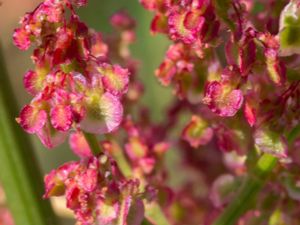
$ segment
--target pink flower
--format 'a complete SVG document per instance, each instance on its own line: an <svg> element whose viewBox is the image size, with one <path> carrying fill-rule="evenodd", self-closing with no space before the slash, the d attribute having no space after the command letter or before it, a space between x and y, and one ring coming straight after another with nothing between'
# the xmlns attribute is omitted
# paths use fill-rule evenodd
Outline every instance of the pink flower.
<svg viewBox="0 0 300 225"><path fill-rule="evenodd" d="M123 108L120 98L128 91L129 71L118 65L112 65L108 63L108 47L99 33L88 29L86 25L80 21L72 7L77 6L82 6L86 4L87 0L67 0L63 1L45 0L33 11L25 15L20 22L21 28L16 29L14 35L14 41L17 46L25 51L31 43L35 44L35 49L32 58L35 65L35 70L29 70L24 77L24 85L27 91L34 96L32 102L23 108L17 121L28 133L36 133L46 147L51 148L63 142L67 136L70 129L77 126L83 130L94 133L108 133L116 130L122 120ZM118 13L112 19L113 25L123 29L130 29L134 27L134 21L125 13Z"/></svg>

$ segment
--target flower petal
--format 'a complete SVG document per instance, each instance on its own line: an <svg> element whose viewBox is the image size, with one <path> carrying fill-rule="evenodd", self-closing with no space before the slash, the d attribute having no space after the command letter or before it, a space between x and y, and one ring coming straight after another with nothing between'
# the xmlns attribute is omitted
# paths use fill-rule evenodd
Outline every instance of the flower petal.
<svg viewBox="0 0 300 225"><path fill-rule="evenodd" d="M37 75L39 74L34 71L30 70L25 73L23 81L25 88L30 94L35 95L40 91L42 90L43 86L43 82L45 78L44 76Z"/></svg>
<svg viewBox="0 0 300 225"><path fill-rule="evenodd" d="M207 122L200 117L198 116L192 116L191 120L184 129L182 134L182 138L188 142L192 147L196 148L200 146L201 145L206 145L211 139L213 135L213 129L208 126Z"/></svg>
<svg viewBox="0 0 300 225"><path fill-rule="evenodd" d="M67 136L67 133L65 132L61 132L54 129L51 125L49 121L47 121L44 127L37 132L37 134L44 146L45 146L48 148L53 148L63 143L65 140Z"/></svg>
<svg viewBox="0 0 300 225"><path fill-rule="evenodd" d="M52 108L50 113L51 123L54 128L60 131L65 131L69 130L72 124L72 113L71 106L59 105L56 106Z"/></svg>
<svg viewBox="0 0 300 225"><path fill-rule="evenodd" d="M243 102L243 94L241 90L237 89L231 90L231 88L217 81L213 81L208 83L205 90L205 96L203 100L204 103L208 105L208 106L212 111L220 116L225 117L230 117L234 116L241 107Z"/></svg>
<svg viewBox="0 0 300 225"><path fill-rule="evenodd" d="M35 133L39 131L45 124L47 119L47 115L46 111L42 110L41 110L30 105L25 105L21 111L20 114L20 118L19 116L18 121L23 129L27 132L30 133Z"/></svg>
<svg viewBox="0 0 300 225"><path fill-rule="evenodd" d="M84 119L80 123L81 128L85 131L92 133L100 134L107 133L114 131L120 124L122 120L123 114L123 108L118 98L110 93L106 92L106 93L102 95L98 101L87 102L86 115Z"/></svg>
<svg viewBox="0 0 300 225"><path fill-rule="evenodd" d="M127 69L123 69L123 68L117 65L102 64L101 66L97 68L99 72L103 75L102 80L103 84L107 91L113 94L114 95L119 96L127 92L129 80L129 73Z"/></svg>
<svg viewBox="0 0 300 225"><path fill-rule="evenodd" d="M30 39L28 34L24 28L18 28L14 30L13 37L13 41L15 45L16 46L21 50L27 50L30 46Z"/></svg>

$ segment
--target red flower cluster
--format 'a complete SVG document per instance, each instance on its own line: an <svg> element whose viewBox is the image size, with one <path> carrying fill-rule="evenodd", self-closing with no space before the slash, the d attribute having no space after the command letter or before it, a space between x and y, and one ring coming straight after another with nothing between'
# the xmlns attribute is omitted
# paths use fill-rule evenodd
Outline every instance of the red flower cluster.
<svg viewBox="0 0 300 225"><path fill-rule="evenodd" d="M274 26L262 32L255 28L262 22L256 19L252 23L248 20L254 5L246 1L226 1L194 0L181 0L177 1L167 0L141 0L142 5L147 9L156 12L151 27L152 31L164 33L174 42L167 51L165 59L156 71L156 75L164 86L174 84L176 94L181 100L185 99L203 112L203 102L215 114L221 117L234 117L244 105L244 116L249 125L256 128L259 133L266 129L270 120L274 121L280 117L284 118L284 114L279 115L274 113L284 110L282 105L273 105L272 108L266 109L260 107L260 101L276 102L278 97L288 88L299 84L287 82L286 73L286 66L280 56L290 54L291 45L286 47L282 44L283 40L282 33L277 30L278 36L274 35ZM205 125L198 116L194 116L192 120L183 133L183 138L188 141L192 146L196 147L211 140L212 130L207 131L209 125ZM296 17L296 3L291 2L283 11L281 18L281 28L291 26L287 20L282 21L290 15ZM283 101L289 98L291 102L298 101L290 91ZM272 96L267 92L266 86L270 90L276 88L277 96ZM216 122L216 118L212 115L204 115L212 122ZM274 4L273 7L282 7L282 3ZM218 136L218 129L214 129L214 133ZM277 13L277 22L280 17ZM219 127L218 123L213 127ZM253 138L258 137L253 134ZM280 148L283 153L284 148ZM273 8L269 7L271 12Z"/></svg>
<svg viewBox="0 0 300 225"><path fill-rule="evenodd" d="M109 64L108 53L108 45L103 42L101 34L89 29L85 24L81 22L72 7L85 5L86 1L59 1L47 0L42 3L32 12L25 15L21 20L21 28L16 29L14 35L14 44L24 51L32 44L36 45L32 59L35 65L35 70L29 70L24 77L24 85L27 91L34 97L30 104L24 106L17 121L29 133L36 133L44 145L51 149L64 141L68 131L72 128L78 129L97 134L109 133L115 130L121 122L123 113L123 108L120 100L127 91L129 79L129 71L118 65ZM69 17L65 14L72 13Z"/></svg>
<svg viewBox="0 0 300 225"><path fill-rule="evenodd" d="M46 192L44 196L46 198L53 196L57 196L66 195L67 207L73 211L77 220L77 225L84 225L101 224L105 225L112 224L126 224L135 225L140 224L143 218L144 210L142 199L143 195L139 190L139 184L138 180L126 180L119 171L115 162L107 156L103 155L98 157L91 157L83 159L79 162L69 162L50 172L45 178Z"/></svg>
<svg viewBox="0 0 300 225"><path fill-rule="evenodd" d="M208 105L211 110L221 116L230 117L235 115L242 105L244 97L243 88L247 86L249 81L254 74L252 72L254 68L258 64L256 56L257 48L262 46L264 49L265 60L270 79L277 85L283 85L285 81L285 68L283 64L279 59L279 40L267 32L257 32L254 27L247 23L246 16L246 12L240 2L232 2L234 12L220 12L221 2L217 1L202 0L160 1L151 1L143 0L142 3L147 9L156 11L156 15L152 22L152 29L161 32L166 33L176 43L169 48L166 58L156 73L163 85L168 85L173 81L176 86L176 93L181 98L188 98L192 103L195 98L202 99L198 90L198 97L191 98L189 94L194 89L203 87L203 83L206 79L203 102ZM217 62L219 61L217 57L213 52L213 48L220 48L223 41L224 42L227 65L224 69ZM222 39L225 35L219 36L227 29L232 29L226 40ZM212 68L212 74L208 71L209 76L206 78L201 69ZM237 24L227 21L231 19L237 19ZM164 25L163 29L160 27L156 29L157 25ZM224 6L229 8L230 4L224 3ZM223 24L219 21L227 22Z"/></svg>

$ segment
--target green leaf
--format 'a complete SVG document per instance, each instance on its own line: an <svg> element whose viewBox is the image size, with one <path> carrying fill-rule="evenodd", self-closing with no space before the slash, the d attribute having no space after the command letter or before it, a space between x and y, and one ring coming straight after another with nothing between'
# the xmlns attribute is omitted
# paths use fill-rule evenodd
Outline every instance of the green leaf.
<svg viewBox="0 0 300 225"><path fill-rule="evenodd" d="M42 176L37 162L35 158L32 144L29 138L17 124L15 118L17 115L18 111L15 98L10 83L0 47L0 178L6 194L8 204L14 217L15 225L56 225L58 224L48 201L43 200L42 197L44 191L43 189Z"/></svg>

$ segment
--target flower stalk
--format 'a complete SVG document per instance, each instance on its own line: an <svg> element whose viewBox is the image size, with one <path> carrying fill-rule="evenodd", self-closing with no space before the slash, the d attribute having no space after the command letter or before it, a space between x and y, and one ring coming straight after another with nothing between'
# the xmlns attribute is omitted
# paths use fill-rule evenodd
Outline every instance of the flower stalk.
<svg viewBox="0 0 300 225"><path fill-rule="evenodd" d="M85 138L88 143L89 146L94 156L95 155L99 155L102 151L96 136L93 134L85 132L83 132Z"/></svg>
<svg viewBox="0 0 300 225"><path fill-rule="evenodd" d="M29 138L18 125L15 121L15 118L18 112L18 109L11 85L9 81L8 75L1 49L0 47L0 138L0 156L1 160L0 167L0 176L2 184L6 194L8 204L14 217L15 223L17 225L31 225L35 224L44 225L57 225L58 223L52 210L49 202L42 199L43 192L42 177L36 158L35 158L33 146Z"/></svg>
<svg viewBox="0 0 300 225"><path fill-rule="evenodd" d="M266 178L270 175L273 169L276 166L278 159L272 155L268 154L265 154L261 156L252 172L249 174L239 192L231 203L218 218L212 225L234 225L239 218L251 207L257 195L260 191L266 182Z"/></svg>

